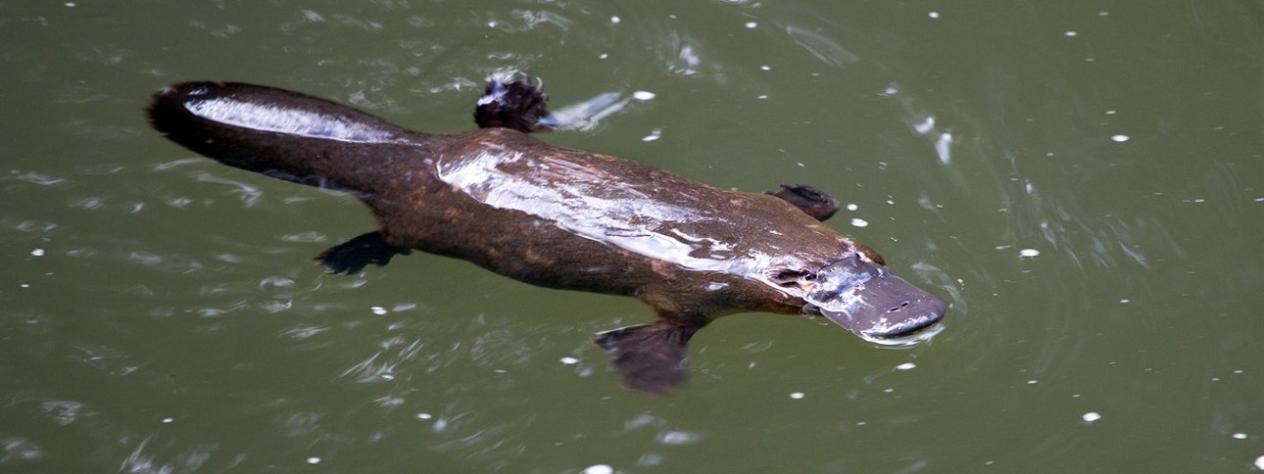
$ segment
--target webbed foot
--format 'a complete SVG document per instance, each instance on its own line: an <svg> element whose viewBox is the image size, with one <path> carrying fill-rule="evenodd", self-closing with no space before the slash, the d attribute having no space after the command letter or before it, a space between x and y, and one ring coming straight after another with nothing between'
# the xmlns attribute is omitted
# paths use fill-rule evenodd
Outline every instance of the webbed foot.
<svg viewBox="0 0 1264 474"><path fill-rule="evenodd" d="M664 394L680 386L685 379L686 357L686 344L700 326L665 320L660 320L654 323L630 326L595 334L595 342L613 356L616 369L621 373L625 386L631 389L651 393Z"/></svg>
<svg viewBox="0 0 1264 474"><path fill-rule="evenodd" d="M778 197L795 206L819 221L825 221L836 213L839 208L839 201L828 193L811 186L799 184L788 185L783 183L778 190L765 193Z"/></svg>
<svg viewBox="0 0 1264 474"><path fill-rule="evenodd" d="M328 249L314 259L335 273L351 275L360 271L369 264L385 266L394 255L406 255L410 253L409 249L396 246L386 242L380 230L360 235L348 241Z"/></svg>
<svg viewBox="0 0 1264 474"><path fill-rule="evenodd" d="M478 100L474 114L475 120L480 128L502 127L514 129L526 133L537 131L547 131L548 127L540 122L541 118L547 114L546 105L548 98L538 86L531 84L528 78L524 77L519 80L507 83L494 78L488 80L484 95Z"/></svg>

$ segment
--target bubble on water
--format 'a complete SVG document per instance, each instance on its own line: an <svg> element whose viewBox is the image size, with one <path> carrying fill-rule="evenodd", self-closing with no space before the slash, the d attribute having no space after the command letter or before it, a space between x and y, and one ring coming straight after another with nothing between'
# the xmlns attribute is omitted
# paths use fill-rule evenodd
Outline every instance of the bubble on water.
<svg viewBox="0 0 1264 474"><path fill-rule="evenodd" d="M632 95L636 100L646 101L654 99L657 95L654 93L649 91L637 90Z"/></svg>
<svg viewBox="0 0 1264 474"><path fill-rule="evenodd" d="M1092 423L1101 419L1103 417L1099 413L1095 412L1086 412L1081 417L1084 422L1088 423Z"/></svg>
<svg viewBox="0 0 1264 474"><path fill-rule="evenodd" d="M1067 37L1075 37L1079 34L1075 31L1073 30L1069 30L1063 33Z"/></svg>
<svg viewBox="0 0 1264 474"><path fill-rule="evenodd" d="M769 71L771 70L771 66L767 65L762 65L761 64L760 69L764 71Z"/></svg>
<svg viewBox="0 0 1264 474"><path fill-rule="evenodd" d="M1027 248L1028 249L1021 249L1019 252L1019 256L1025 258L1032 258L1041 254L1039 250Z"/></svg>
<svg viewBox="0 0 1264 474"><path fill-rule="evenodd" d="M1128 135L1120 134L1116 134L1111 136L1111 140L1118 143L1123 143L1129 141L1130 137Z"/></svg>
<svg viewBox="0 0 1264 474"><path fill-rule="evenodd" d="M1130 299L1126 298L1124 298L1119 300L1119 302L1122 304L1126 304L1130 303Z"/></svg>
<svg viewBox="0 0 1264 474"><path fill-rule="evenodd" d="M665 458L661 455L656 453L646 453L641 456L637 461L637 465L645 467L651 467L656 466L662 463Z"/></svg>
<svg viewBox="0 0 1264 474"><path fill-rule="evenodd" d="M914 125L914 131L920 135L925 135L929 133L934 130L935 122L935 118L932 116L927 116L923 121L918 123Z"/></svg>
<svg viewBox="0 0 1264 474"><path fill-rule="evenodd" d="M793 392L789 394L790 399L796 399L794 400L802 399L806 396L803 392Z"/></svg>
<svg viewBox="0 0 1264 474"><path fill-rule="evenodd" d="M597 464L588 467L583 470L581 474L613 474L614 470L611 466L604 464Z"/></svg>
<svg viewBox="0 0 1264 474"><path fill-rule="evenodd" d="M309 464L314 464L312 465L318 464L322 461L320 457L313 456L307 458L306 461Z"/></svg>
<svg viewBox="0 0 1264 474"><path fill-rule="evenodd" d="M699 441L702 436L696 433L685 431L667 431L659 434L657 437L659 443L671 445L681 445L693 443Z"/></svg>
<svg viewBox="0 0 1264 474"><path fill-rule="evenodd" d="M935 11L932 11L928 12L928 17L932 19L938 19L940 16L939 12Z"/></svg>
<svg viewBox="0 0 1264 474"><path fill-rule="evenodd" d="M612 16L609 21L613 24L617 24L621 23L621 18L617 16Z"/></svg>
<svg viewBox="0 0 1264 474"><path fill-rule="evenodd" d="M852 203L848 203L845 208L849 211L857 211L860 207L856 204Z"/></svg>
<svg viewBox="0 0 1264 474"><path fill-rule="evenodd" d="M757 96L757 99L762 100L766 100L768 97L768 95L764 94L762 94Z"/></svg>
<svg viewBox="0 0 1264 474"><path fill-rule="evenodd" d="M758 23L753 21L749 21L751 22L746 22L744 26L748 29L754 29L758 27Z"/></svg>
<svg viewBox="0 0 1264 474"><path fill-rule="evenodd" d="M601 53L598 57L598 58L603 60L608 58L610 54L606 53Z"/></svg>
<svg viewBox="0 0 1264 474"><path fill-rule="evenodd" d="M951 160L951 146L954 142L954 137L949 133L941 133L937 141L935 142L934 147L941 163L948 164Z"/></svg>
<svg viewBox="0 0 1264 474"><path fill-rule="evenodd" d="M895 368L898 370L903 370L905 371L910 370L916 367L916 364L915 364L911 362L908 362L897 365Z"/></svg>
<svg viewBox="0 0 1264 474"><path fill-rule="evenodd" d="M560 360L561 363L565 365L572 365L576 364L580 361L579 360L573 357L562 357Z"/></svg>
<svg viewBox="0 0 1264 474"><path fill-rule="evenodd" d="M1240 440L1247 439L1248 437L1249 436L1245 433L1235 433L1231 436L1235 439Z"/></svg>
<svg viewBox="0 0 1264 474"><path fill-rule="evenodd" d="M859 227L861 228L866 227L870 224L866 220L859 218L853 218L851 221L851 225L855 227Z"/></svg>
<svg viewBox="0 0 1264 474"><path fill-rule="evenodd" d="M166 417L161 420L161 423L165 424L169 424L174 422L174 418L170 417Z"/></svg>
<svg viewBox="0 0 1264 474"><path fill-rule="evenodd" d="M1100 16L1109 16L1111 12L1107 11L1103 10L1104 11L1099 11L1098 14Z"/></svg>
<svg viewBox="0 0 1264 474"><path fill-rule="evenodd" d="M415 415L416 419L423 420L428 420L432 418L432 414L424 412L420 412Z"/></svg>

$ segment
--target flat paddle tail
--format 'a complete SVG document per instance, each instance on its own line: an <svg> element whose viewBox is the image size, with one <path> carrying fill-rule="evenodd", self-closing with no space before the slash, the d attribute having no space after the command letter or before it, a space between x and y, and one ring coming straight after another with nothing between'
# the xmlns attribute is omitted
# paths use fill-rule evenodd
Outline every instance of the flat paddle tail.
<svg viewBox="0 0 1264 474"><path fill-rule="evenodd" d="M385 120L342 104L283 89L242 83L201 81L175 84L156 93L146 111L151 126L173 142L227 165L298 183L346 190L372 193L399 179L412 156L426 156L432 140L431 136L406 130Z"/></svg>

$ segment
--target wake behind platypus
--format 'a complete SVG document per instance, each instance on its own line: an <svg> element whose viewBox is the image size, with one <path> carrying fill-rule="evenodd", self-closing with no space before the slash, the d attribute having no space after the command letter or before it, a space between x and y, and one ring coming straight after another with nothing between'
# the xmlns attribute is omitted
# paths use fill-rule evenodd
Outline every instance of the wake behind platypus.
<svg viewBox="0 0 1264 474"><path fill-rule="evenodd" d="M632 296L652 306L658 320L596 334L596 343L611 353L627 387L663 394L684 381L687 342L695 332L718 317L742 311L821 315L869 341L909 336L941 319L946 307L942 300L893 275L876 252L821 223L837 210L838 201L814 187L790 184L768 193L736 192L717 188L625 159L549 145L527 134L542 127L547 97L525 81L490 83L474 114L480 129L467 133L441 134L412 131L343 105L286 90L240 83L192 82L174 85L157 93L147 111L153 127L175 143L225 164L290 181L352 192L371 208L382 227L325 251L318 259L336 273L356 273L369 264L384 265L393 257L417 250L466 260L500 274L538 286Z"/></svg>

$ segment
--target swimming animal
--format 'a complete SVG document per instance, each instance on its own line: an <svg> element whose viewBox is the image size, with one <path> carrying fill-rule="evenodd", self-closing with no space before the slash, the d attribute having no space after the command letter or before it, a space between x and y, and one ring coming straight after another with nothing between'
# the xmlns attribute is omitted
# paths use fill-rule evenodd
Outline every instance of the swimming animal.
<svg viewBox="0 0 1264 474"><path fill-rule="evenodd" d="M818 188L788 184L767 193L738 192L714 187L633 161L547 144L528 134L549 127L545 94L525 80L490 83L475 110L477 130L461 133L428 133L410 130L344 105L287 90L235 82L189 82L172 85L154 95L147 111L151 126L174 142L224 164L293 182L347 191L369 205L381 227L324 251L317 259L334 272L351 274L415 250L466 260L494 272L537 286L631 296L647 303L657 314L657 321L596 333L595 342L612 354L626 387L663 394L684 381L687 341L715 318L741 311L820 315L865 339L886 340L910 335L942 319L946 303L893 274L877 252L821 223L838 209L838 201Z"/></svg>

